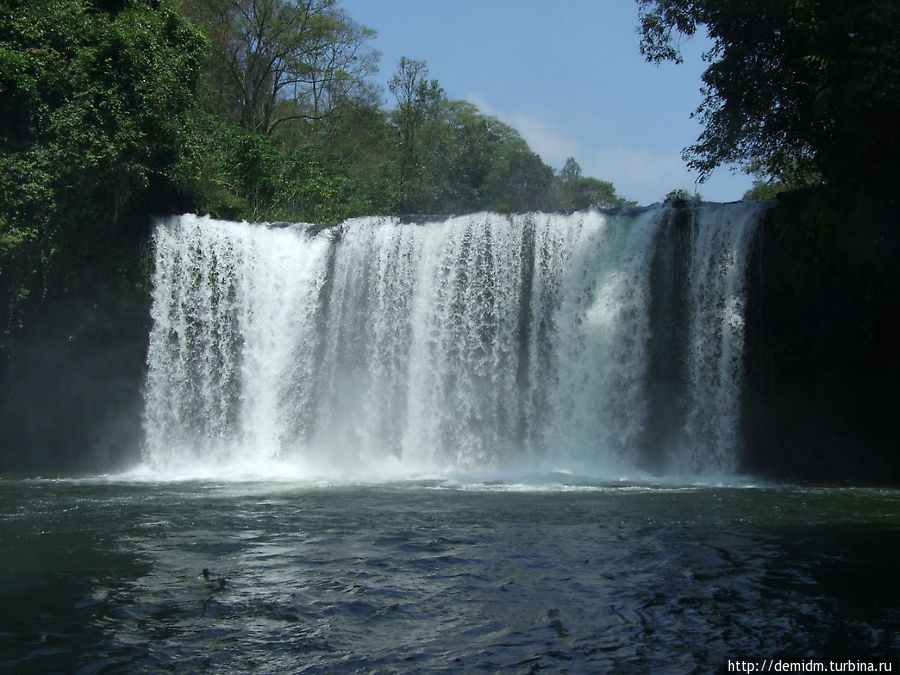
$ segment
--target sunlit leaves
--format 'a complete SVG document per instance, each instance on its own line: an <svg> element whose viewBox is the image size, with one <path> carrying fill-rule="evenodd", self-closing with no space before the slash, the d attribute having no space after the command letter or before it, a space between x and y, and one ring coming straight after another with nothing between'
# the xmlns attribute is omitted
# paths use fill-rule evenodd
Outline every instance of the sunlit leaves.
<svg viewBox="0 0 900 675"><path fill-rule="evenodd" d="M704 58L710 63L703 76L703 100L696 113L705 127L697 142L684 151L689 165L705 177L717 166L730 163L753 164L756 172L784 184L798 186L822 181L852 187L890 188L885 179L894 169L898 155L897 121L900 117L900 88L896 77L900 64L896 27L900 21L900 5L890 0L861 0L845 3L822 0L743 0L725 3L708 0L637 0L641 19L641 52L651 61L680 60L679 40L704 26L712 43Z"/></svg>
<svg viewBox="0 0 900 675"><path fill-rule="evenodd" d="M84 0L0 2L0 120L0 169L0 211L3 215L0 225L0 279L8 320L17 323L25 310L15 298L42 298L51 283L68 284L75 276L87 280L89 270L78 264L86 254L95 257L113 243L111 237L120 235L131 212L149 200L152 185L165 183L178 157L187 113L193 108L193 88L200 71L206 38L179 14L174 2L149 3L126 0L109 7Z"/></svg>

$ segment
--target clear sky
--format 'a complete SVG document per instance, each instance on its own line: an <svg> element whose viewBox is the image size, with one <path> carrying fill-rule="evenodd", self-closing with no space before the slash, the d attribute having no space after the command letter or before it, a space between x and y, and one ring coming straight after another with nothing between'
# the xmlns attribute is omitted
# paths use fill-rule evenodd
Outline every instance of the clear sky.
<svg viewBox="0 0 900 675"><path fill-rule="evenodd" d="M428 62L430 79L437 79L449 98L470 100L484 113L493 115L515 128L546 163L558 171L570 155L578 161L585 175L613 182L619 194L644 204L660 201L671 189L684 188L694 193L696 176L686 170L680 150L695 141L702 128L690 115L700 103L703 40L695 37L684 46L685 63L656 66L645 61L639 51L637 4L632 0L340 0L340 4L355 21L376 30L379 36L370 44L382 54L377 83L386 85L402 56ZM720 167L706 183L695 187L706 201L737 201L753 182L749 176ZM385 85L384 101L390 108L395 104Z"/></svg>

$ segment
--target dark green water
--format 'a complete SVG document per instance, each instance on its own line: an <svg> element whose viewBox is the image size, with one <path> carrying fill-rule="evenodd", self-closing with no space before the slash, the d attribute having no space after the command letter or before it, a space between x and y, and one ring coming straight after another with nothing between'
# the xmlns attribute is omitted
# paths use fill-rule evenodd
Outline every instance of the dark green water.
<svg viewBox="0 0 900 675"><path fill-rule="evenodd" d="M275 483L161 483L0 479L0 672L80 673L498 672L727 672L729 660L827 660L888 663L900 650L900 491L884 489L785 487L520 486L411 483L363 486L303 486ZM197 577L204 566L227 578L223 587L209 586Z"/></svg>

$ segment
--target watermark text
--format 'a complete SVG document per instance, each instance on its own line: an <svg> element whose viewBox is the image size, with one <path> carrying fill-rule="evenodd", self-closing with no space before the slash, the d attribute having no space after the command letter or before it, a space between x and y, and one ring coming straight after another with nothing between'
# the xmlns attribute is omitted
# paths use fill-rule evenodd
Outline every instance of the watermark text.
<svg viewBox="0 0 900 675"><path fill-rule="evenodd" d="M809 672L832 673L892 673L892 662L844 660L815 660L811 659L794 661L779 659L745 660L728 659L726 665L727 672L740 673L805 673Z"/></svg>

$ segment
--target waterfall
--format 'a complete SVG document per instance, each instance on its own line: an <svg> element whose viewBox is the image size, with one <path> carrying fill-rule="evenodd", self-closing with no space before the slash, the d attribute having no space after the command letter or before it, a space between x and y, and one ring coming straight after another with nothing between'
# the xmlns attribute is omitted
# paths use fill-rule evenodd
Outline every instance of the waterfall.
<svg viewBox="0 0 900 675"><path fill-rule="evenodd" d="M606 477L631 472L714 474L735 472L738 458L745 270L760 206L748 204L698 204L682 211L665 205L610 213L588 211L569 214L475 214L413 224L394 217L355 218L333 227L252 225L186 215L159 221L154 232L155 265L144 421L146 466L161 473L218 468L266 472L266 467L311 476L433 475L456 471L545 471L568 469Z"/></svg>

